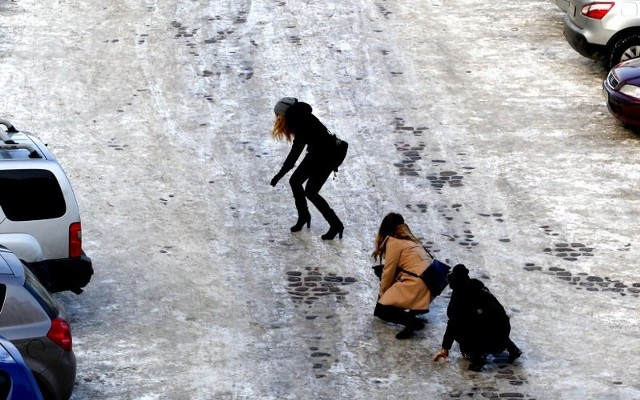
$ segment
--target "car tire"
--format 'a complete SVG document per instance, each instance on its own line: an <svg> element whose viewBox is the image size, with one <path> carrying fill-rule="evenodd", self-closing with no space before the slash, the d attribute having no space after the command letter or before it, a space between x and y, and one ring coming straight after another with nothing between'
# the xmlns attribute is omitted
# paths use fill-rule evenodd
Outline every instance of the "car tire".
<svg viewBox="0 0 640 400"><path fill-rule="evenodd" d="M640 33L634 33L620 39L613 45L608 62L607 68L610 69L622 61L638 57L640 57Z"/></svg>

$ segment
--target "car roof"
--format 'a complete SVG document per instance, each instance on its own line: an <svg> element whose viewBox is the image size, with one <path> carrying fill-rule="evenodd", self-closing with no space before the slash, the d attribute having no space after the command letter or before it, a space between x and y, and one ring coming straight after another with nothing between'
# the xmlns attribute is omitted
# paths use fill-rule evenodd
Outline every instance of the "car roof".
<svg viewBox="0 0 640 400"><path fill-rule="evenodd" d="M7 120L0 119L0 125L6 126L6 131L0 129L0 161L9 160L55 160L54 156L48 149L45 144L32 134L28 132L19 131Z"/></svg>
<svg viewBox="0 0 640 400"><path fill-rule="evenodd" d="M5 275L12 275L18 277L22 276L24 273L22 265L17 256L5 247L0 244L0 276Z"/></svg>

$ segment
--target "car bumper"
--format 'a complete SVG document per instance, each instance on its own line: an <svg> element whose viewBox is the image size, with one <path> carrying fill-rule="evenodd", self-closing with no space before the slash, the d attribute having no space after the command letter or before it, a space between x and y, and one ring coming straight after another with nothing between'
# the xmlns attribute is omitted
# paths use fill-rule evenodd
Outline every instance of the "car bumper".
<svg viewBox="0 0 640 400"><path fill-rule="evenodd" d="M42 262L27 263L30 269L46 287L51 292L58 292L68 290L72 291L77 294L81 293L83 288L88 284L93 274L92 260L83 252L81 256L82 257L41 261Z"/></svg>
<svg viewBox="0 0 640 400"><path fill-rule="evenodd" d="M593 59L600 59L605 52L605 46L591 43L587 41L582 29L575 25L568 14L564 14L563 25L563 33L570 46L581 55Z"/></svg>
<svg viewBox="0 0 640 400"><path fill-rule="evenodd" d="M44 396L47 397L46 393L56 399L70 399L75 385L76 377L76 359L73 351L63 351L61 357L53 363L38 371L32 371L40 389Z"/></svg>
<svg viewBox="0 0 640 400"><path fill-rule="evenodd" d="M554 2L558 7L558 8L564 12L568 12L570 5L569 0L554 0Z"/></svg>
<svg viewBox="0 0 640 400"><path fill-rule="evenodd" d="M615 118L625 124L640 127L640 100L634 100L612 89L605 83L603 86L603 93L605 97L609 111Z"/></svg>

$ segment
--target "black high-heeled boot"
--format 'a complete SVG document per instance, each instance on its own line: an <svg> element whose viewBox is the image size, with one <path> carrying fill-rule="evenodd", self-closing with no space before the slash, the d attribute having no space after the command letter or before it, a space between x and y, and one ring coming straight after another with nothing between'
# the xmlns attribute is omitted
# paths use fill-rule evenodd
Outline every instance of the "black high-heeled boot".
<svg viewBox="0 0 640 400"><path fill-rule="evenodd" d="M522 355L522 351L509 339L508 338L506 350L509 352L508 358L508 363L512 363Z"/></svg>
<svg viewBox="0 0 640 400"><path fill-rule="evenodd" d="M324 234L321 237L322 240L333 240L337 234L340 239L342 239L344 227L342 223L338 220L337 222L331 225L329 230Z"/></svg>
<svg viewBox="0 0 640 400"><path fill-rule="evenodd" d="M418 319L408 316L404 317L407 320L406 325L407 324L403 330L396 334L395 338L400 340L407 339L413 336L414 332L424 329L425 325L424 322L418 320Z"/></svg>
<svg viewBox="0 0 640 400"><path fill-rule="evenodd" d="M304 214L299 214L298 219L298 220L295 225L290 228L291 232L297 232L301 230L304 226L306 223L308 230L310 227L311 215L308 213Z"/></svg>

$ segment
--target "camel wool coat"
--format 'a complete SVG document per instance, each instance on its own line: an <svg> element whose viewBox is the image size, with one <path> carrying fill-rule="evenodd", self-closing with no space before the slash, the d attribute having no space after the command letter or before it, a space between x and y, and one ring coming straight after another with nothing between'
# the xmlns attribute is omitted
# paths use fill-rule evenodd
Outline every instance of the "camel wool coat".
<svg viewBox="0 0 640 400"><path fill-rule="evenodd" d="M404 273L400 269L408 271L418 275L422 274L431 263L432 259L422 246L410 240L395 238L390 236L382 243L385 248L384 266L380 283L380 296L378 301L380 304L418 311L425 311L429 309L429 305L432 299L431 293L421 278Z"/></svg>

